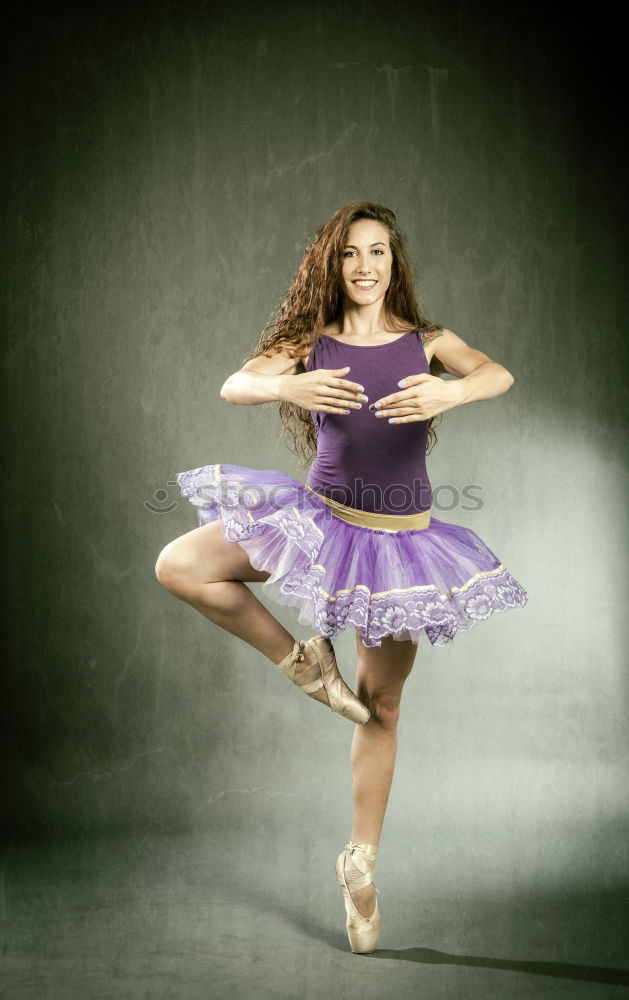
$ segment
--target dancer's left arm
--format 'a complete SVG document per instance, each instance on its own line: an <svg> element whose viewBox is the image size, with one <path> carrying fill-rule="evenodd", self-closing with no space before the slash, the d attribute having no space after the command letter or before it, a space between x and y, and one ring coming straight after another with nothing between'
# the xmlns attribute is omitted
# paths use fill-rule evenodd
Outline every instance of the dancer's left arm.
<svg viewBox="0 0 629 1000"><path fill-rule="evenodd" d="M505 367L492 360L483 352L470 347L464 340L450 330L444 329L435 336L433 356L437 358L446 372L455 376L453 380L445 380L429 374L410 374L403 378L404 385L398 391L371 403L369 408L375 415L379 412L384 415L378 419L390 418L398 423L429 419L437 414L466 403L493 398L506 392L514 383L514 377Z"/></svg>

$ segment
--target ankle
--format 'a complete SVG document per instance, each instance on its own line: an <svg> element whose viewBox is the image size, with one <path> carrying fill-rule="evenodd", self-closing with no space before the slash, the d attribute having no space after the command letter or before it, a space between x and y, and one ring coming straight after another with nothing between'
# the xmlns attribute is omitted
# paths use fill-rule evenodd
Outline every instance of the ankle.
<svg viewBox="0 0 629 1000"><path fill-rule="evenodd" d="M304 643L298 640L294 640L293 647L289 653L279 662L275 664L285 675L295 683L297 683L297 676L299 672L300 663L304 660Z"/></svg>
<svg viewBox="0 0 629 1000"><path fill-rule="evenodd" d="M376 856L379 849L379 843L365 840L355 837L353 832L347 844L348 850L352 848L358 848L359 852Z"/></svg>
<svg viewBox="0 0 629 1000"><path fill-rule="evenodd" d="M377 861L378 845L355 841L351 838L346 845L345 858L345 869L349 865L353 871L359 872L369 880L373 880Z"/></svg>

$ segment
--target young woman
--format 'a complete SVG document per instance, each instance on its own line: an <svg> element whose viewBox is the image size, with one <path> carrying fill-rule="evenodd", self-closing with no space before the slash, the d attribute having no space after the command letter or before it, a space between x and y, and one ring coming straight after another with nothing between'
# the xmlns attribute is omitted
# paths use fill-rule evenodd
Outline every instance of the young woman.
<svg viewBox="0 0 629 1000"><path fill-rule="evenodd" d="M195 506L199 527L166 544L155 566L159 581L210 620L261 651L309 696L356 723L351 750L353 821L350 839L336 860L336 875L343 892L349 941L354 952L367 953L377 948L381 919L374 881L377 852L394 769L402 687L412 668L422 631L433 645L442 645L496 613L527 604L527 592L473 530L437 519L431 512L432 491L426 470L427 443L435 417L456 406L504 394L515 381L509 371L450 331L425 320L415 295L406 250L393 212L378 203L358 202L341 209L318 231L274 317L241 368L226 380L220 396L242 406L278 401L284 431L290 431L297 456L311 464L306 485L277 471L214 463L177 475L182 494ZM244 584L256 580L275 601L298 609L300 623L311 623L318 635L298 642ZM330 639L349 627L355 628L357 651L356 695L343 682ZM439 378L444 371L459 377L451 381Z"/></svg>

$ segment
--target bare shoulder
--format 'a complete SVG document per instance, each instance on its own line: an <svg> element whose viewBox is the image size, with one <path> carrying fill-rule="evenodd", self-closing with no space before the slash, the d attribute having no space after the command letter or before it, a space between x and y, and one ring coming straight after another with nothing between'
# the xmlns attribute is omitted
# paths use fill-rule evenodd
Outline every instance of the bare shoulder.
<svg viewBox="0 0 629 1000"><path fill-rule="evenodd" d="M427 357L429 361L436 357L440 367L447 373L460 377L468 375L484 362L491 360L485 353L467 344L461 337L451 330L446 328L442 328L437 331L422 331L422 339Z"/></svg>
<svg viewBox="0 0 629 1000"><path fill-rule="evenodd" d="M422 343L427 344L431 343L438 337L443 337L448 331L444 328L440 328L436 330L427 330L423 328L421 330Z"/></svg>
<svg viewBox="0 0 629 1000"><path fill-rule="evenodd" d="M239 370L265 375L296 374L304 370L308 355L298 357L293 359L284 351L276 349L260 355L243 363Z"/></svg>
<svg viewBox="0 0 629 1000"><path fill-rule="evenodd" d="M443 338L448 331L444 328L440 328L436 330L427 330L422 328L420 331L421 341L427 358L430 363L435 355L436 351L435 344L438 338Z"/></svg>
<svg viewBox="0 0 629 1000"><path fill-rule="evenodd" d="M332 337L337 337L340 333L340 329L338 321L334 321L324 326L322 333L325 335Z"/></svg>

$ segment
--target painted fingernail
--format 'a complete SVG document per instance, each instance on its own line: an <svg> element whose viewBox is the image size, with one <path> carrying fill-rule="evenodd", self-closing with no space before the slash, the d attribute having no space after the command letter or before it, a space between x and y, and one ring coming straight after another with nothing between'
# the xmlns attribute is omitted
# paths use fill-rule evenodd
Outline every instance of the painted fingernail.
<svg viewBox="0 0 629 1000"><path fill-rule="evenodd" d="M350 413L350 410L348 409L343 409L342 412L346 414Z"/></svg>
<svg viewBox="0 0 629 1000"><path fill-rule="evenodd" d="M361 385L360 384L357 388L359 392L364 392L364 387Z"/></svg>
<svg viewBox="0 0 629 1000"><path fill-rule="evenodd" d="M397 384L402 387L406 385L406 380L404 379L402 380L400 380Z"/></svg>
<svg viewBox="0 0 629 1000"><path fill-rule="evenodd" d="M376 408L380 408L382 404L379 402L377 402L374 404Z"/></svg>
<svg viewBox="0 0 629 1000"><path fill-rule="evenodd" d="M385 414L382 412L376 412L375 415L378 418L380 418L384 416Z"/></svg>
<svg viewBox="0 0 629 1000"><path fill-rule="evenodd" d="M362 403L357 402L353 404L355 408L362 408Z"/></svg>
<svg viewBox="0 0 629 1000"><path fill-rule="evenodd" d="M359 397L362 401L367 402L368 402L368 398L366 395L362 395Z"/></svg>

